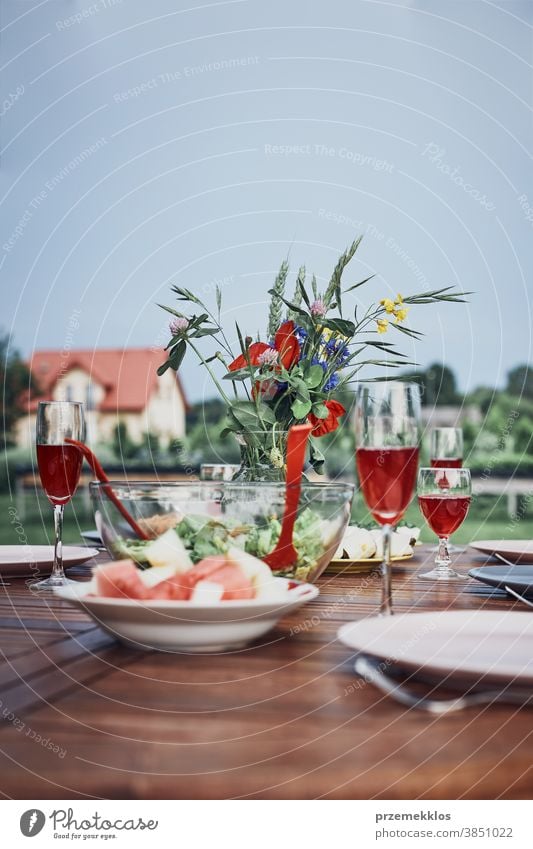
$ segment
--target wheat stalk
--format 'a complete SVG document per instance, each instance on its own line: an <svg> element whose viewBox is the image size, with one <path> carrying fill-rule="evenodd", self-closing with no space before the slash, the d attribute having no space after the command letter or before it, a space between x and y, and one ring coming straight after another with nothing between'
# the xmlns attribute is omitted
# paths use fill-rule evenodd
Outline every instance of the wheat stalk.
<svg viewBox="0 0 533 849"><path fill-rule="evenodd" d="M324 301L326 306L330 305L334 297L336 298L337 306L340 307L340 291L341 279L344 269L356 252L362 239L361 234L340 257L335 267L324 296Z"/></svg>
<svg viewBox="0 0 533 849"><path fill-rule="evenodd" d="M283 303L282 298L284 297L286 280L289 269L288 261L284 260L276 277L272 291L272 296L269 310L267 334L270 339L274 337L282 321L282 315Z"/></svg>

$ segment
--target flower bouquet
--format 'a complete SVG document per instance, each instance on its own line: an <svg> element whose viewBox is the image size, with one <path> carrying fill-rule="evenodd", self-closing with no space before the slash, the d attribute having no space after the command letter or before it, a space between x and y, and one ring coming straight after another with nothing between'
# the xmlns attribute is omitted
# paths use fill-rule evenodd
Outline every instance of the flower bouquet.
<svg viewBox="0 0 533 849"><path fill-rule="evenodd" d="M360 237L340 256L324 292L320 292L314 275L308 288L305 267L299 268L292 297L287 297L288 262L284 261L269 292L271 296L265 341L249 337L236 325L238 351L233 350L221 323L221 289L216 287L216 307L212 310L190 290L177 286L171 287L179 301L188 304L189 313L163 306L173 317L170 323L171 338L166 348L169 356L157 371L161 375L168 369L179 370L188 347L207 370L227 407L223 436L233 432L241 446L242 465L238 477L245 480L283 480L284 474L286 437L290 426L307 421L313 424L309 460L317 472L322 473L324 458L318 444L321 437L335 430L346 411L336 396L358 379L361 369L366 366L394 368L408 363L392 342L386 341L382 336L390 329L417 340L422 334L404 324L411 306L436 302L463 302L465 293L455 291L452 286L394 299L384 298L362 310L358 304L350 304L351 318L346 317L347 297L372 279L373 275L343 288L343 272L362 242ZM205 337L211 337L218 349L206 356L201 349ZM223 366L225 374L216 374L215 363ZM371 348L375 357L367 357Z"/></svg>

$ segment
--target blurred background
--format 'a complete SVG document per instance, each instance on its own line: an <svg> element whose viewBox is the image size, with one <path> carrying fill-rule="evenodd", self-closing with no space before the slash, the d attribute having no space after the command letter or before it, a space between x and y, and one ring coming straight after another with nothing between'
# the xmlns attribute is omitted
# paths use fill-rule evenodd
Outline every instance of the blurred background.
<svg viewBox="0 0 533 849"><path fill-rule="evenodd" d="M345 282L376 276L353 296L354 305L452 284L474 293L467 304L413 308L409 323L426 334L419 343L403 337L402 351L417 365L405 370L424 387L424 426L462 424L465 435L465 460L477 479L476 499L457 539L533 536L533 391L531 317L533 198L532 54L533 5L526 0L495 3L482 0L331 0L326 4L249 0L177 3L172 0L62 0L31 2L4 0L1 5L1 209L0 272L2 295L0 361L3 425L0 477L0 542L45 541L50 518L33 471L32 447L35 403L40 394L86 402L90 442L110 469L131 475L192 476L203 461L237 462L239 450L231 437L220 439L223 407L204 369L187 355L178 380L154 376L168 338L168 317L156 304L176 305L170 284L187 287L213 306L217 285L222 293L222 319L231 343L235 344L235 319L248 335L265 334L268 292L281 261L288 258L293 279L301 263L325 286L340 253L358 235L365 234ZM354 478L352 418L347 414L339 431L323 439L328 476ZM73 541L92 520L83 488L67 516L66 540ZM354 508L358 522L367 519L359 499ZM421 524L416 505L407 518Z"/></svg>

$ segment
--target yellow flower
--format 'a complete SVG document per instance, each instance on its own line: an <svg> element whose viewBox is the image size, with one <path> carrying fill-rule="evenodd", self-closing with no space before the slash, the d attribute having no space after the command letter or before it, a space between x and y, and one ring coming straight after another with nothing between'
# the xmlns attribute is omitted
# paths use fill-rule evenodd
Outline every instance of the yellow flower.
<svg viewBox="0 0 533 849"><path fill-rule="evenodd" d="M404 307L404 308L394 310L394 314L396 323L405 321L406 318L408 313L408 308Z"/></svg>
<svg viewBox="0 0 533 849"><path fill-rule="evenodd" d="M381 334L382 334L386 332L388 328L388 319L382 318L380 318L376 320L377 326L377 332Z"/></svg>
<svg viewBox="0 0 533 849"><path fill-rule="evenodd" d="M392 300L388 298L380 299L380 303L384 308L387 313L392 314L394 311L395 304Z"/></svg>
<svg viewBox="0 0 533 849"><path fill-rule="evenodd" d="M403 303L403 298L401 294L399 292L395 303L398 305L404 304Z"/></svg>

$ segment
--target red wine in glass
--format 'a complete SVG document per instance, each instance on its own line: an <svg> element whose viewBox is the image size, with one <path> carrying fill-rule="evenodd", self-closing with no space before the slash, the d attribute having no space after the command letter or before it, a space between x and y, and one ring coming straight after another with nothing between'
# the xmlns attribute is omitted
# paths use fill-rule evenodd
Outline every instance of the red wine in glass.
<svg viewBox="0 0 533 849"><path fill-rule="evenodd" d="M356 402L356 463L361 490L367 505L375 520L382 526L383 544L381 615L392 615L391 554L391 535L393 527L405 513L411 499L415 482L418 459L418 429L420 418L420 390L418 384L396 381L362 383L358 388Z"/></svg>
<svg viewBox="0 0 533 849"><path fill-rule="evenodd" d="M76 447L69 445L53 445L37 444L37 457L40 477L43 488L49 500L53 506L67 504L75 493L79 481L82 463L82 455Z"/></svg>
<svg viewBox="0 0 533 849"><path fill-rule="evenodd" d="M443 537L447 538L458 529L466 517L471 501L471 496L419 496L419 503L421 511L428 525L439 538Z"/></svg>
<svg viewBox="0 0 533 849"><path fill-rule="evenodd" d="M360 485L367 505L374 519L381 525L396 525L407 509L413 493L417 472L419 451L418 447L400 447L372 448L364 447L356 449L356 463Z"/></svg>
<svg viewBox="0 0 533 849"><path fill-rule="evenodd" d="M444 468L423 468L419 470L417 489L420 509L428 525L439 538L439 544L435 561L435 568L428 573L422 574L419 578L443 581L459 580L464 577L451 568L451 561L448 544L449 537L460 527L467 515L471 501L471 481L470 470L463 468Z"/></svg>
<svg viewBox="0 0 533 849"><path fill-rule="evenodd" d="M63 571L62 544L63 516L64 507L75 493L79 480L82 462L82 455L76 447L65 442L69 438L84 442L85 436L85 423L82 403L72 402L52 402L39 402L36 424L37 461L43 488L54 510L54 529L55 533L53 569L50 577L32 584L32 588L49 589L70 583Z"/></svg>
<svg viewBox="0 0 533 849"><path fill-rule="evenodd" d="M432 458L430 461L431 468L462 468L463 462L462 458Z"/></svg>

